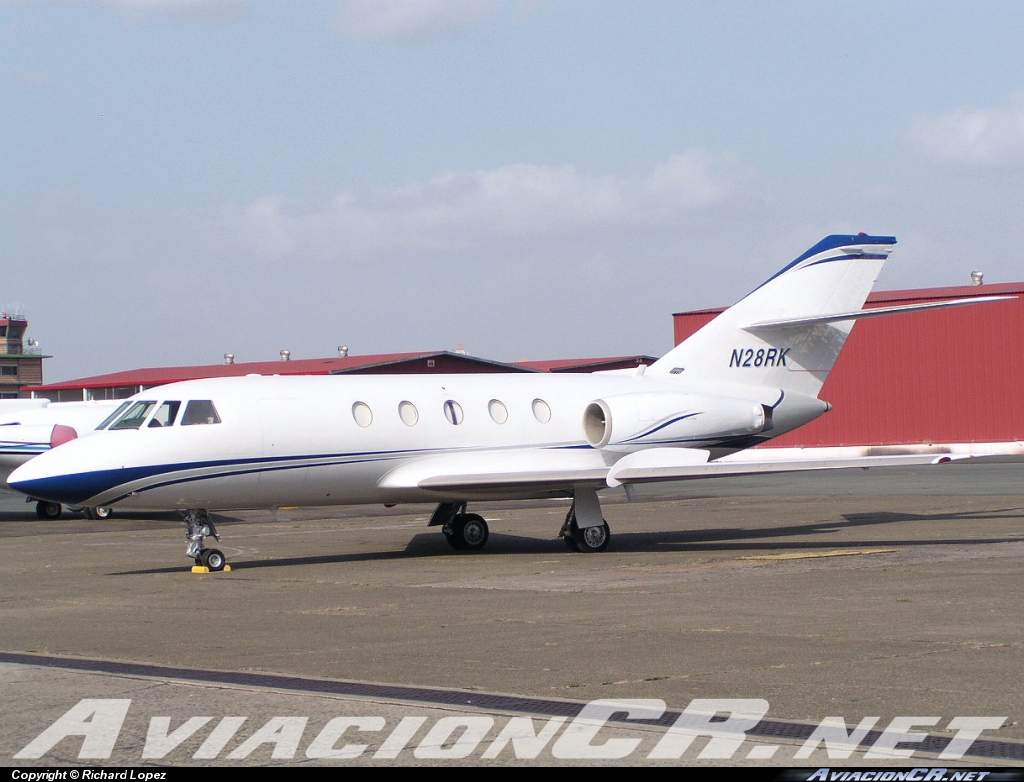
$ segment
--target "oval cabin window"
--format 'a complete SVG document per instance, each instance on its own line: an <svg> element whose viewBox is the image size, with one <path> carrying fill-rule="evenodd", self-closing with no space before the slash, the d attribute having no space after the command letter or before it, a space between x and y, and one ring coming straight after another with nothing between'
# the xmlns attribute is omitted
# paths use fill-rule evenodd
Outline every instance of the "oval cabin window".
<svg viewBox="0 0 1024 782"><path fill-rule="evenodd" d="M454 425L461 424L464 419L464 415L463 410L459 404L453 400L447 400L444 404L444 410L447 421Z"/></svg>
<svg viewBox="0 0 1024 782"><path fill-rule="evenodd" d="M371 409L368 405L360 401L353 404L352 409L352 414L355 421L360 427L367 428L372 422L373 418Z"/></svg>
<svg viewBox="0 0 1024 782"><path fill-rule="evenodd" d="M504 424L508 419L508 412L506 407L500 400L492 399L488 404L488 411L493 421L499 424Z"/></svg>
<svg viewBox="0 0 1024 782"><path fill-rule="evenodd" d="M399 413L402 421L409 426L413 426L418 422L419 416L418 411L414 404L408 401L402 401L399 406Z"/></svg>
<svg viewBox="0 0 1024 782"><path fill-rule="evenodd" d="M540 423L548 423L550 420L552 415L550 405L540 398L533 400L532 406L532 410L535 417Z"/></svg>

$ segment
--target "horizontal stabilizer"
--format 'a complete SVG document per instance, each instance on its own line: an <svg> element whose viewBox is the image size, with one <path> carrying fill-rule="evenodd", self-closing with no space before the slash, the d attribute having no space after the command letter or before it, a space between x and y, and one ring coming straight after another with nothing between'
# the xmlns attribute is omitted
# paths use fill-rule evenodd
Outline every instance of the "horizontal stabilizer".
<svg viewBox="0 0 1024 782"><path fill-rule="evenodd" d="M970 298L868 309L799 318L791 318L758 322L742 327L744 331L752 332L776 329L804 327L810 325L862 319L887 315L975 304L985 303L1018 298L1014 296L985 296Z"/></svg>
<svg viewBox="0 0 1024 782"><path fill-rule="evenodd" d="M613 466L608 473L607 484L612 487L628 484L765 474L796 472L817 470L882 467L897 467L927 465L964 458L951 455L922 454L860 457L833 459L769 460L761 462L701 462L696 454L707 452L684 449L659 448L637 452L624 457Z"/></svg>

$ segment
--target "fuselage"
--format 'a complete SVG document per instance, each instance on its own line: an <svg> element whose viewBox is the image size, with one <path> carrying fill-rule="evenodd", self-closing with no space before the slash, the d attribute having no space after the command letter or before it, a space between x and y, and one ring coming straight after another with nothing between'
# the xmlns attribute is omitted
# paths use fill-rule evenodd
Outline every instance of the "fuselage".
<svg viewBox="0 0 1024 782"><path fill-rule="evenodd" d="M10 477L14 488L35 497L77 505L103 505L154 510L182 508L233 509L282 506L404 502L549 495L572 491L568 484L447 492L406 485L388 485L387 474L416 460L456 454L463 465L540 462L553 450L581 469L601 472L628 452L651 447L707 448L716 456L744 448L806 422L826 409L819 400L788 398L776 389L737 387L729 397L671 378L651 378L636 374L555 375L513 374L350 376L255 376L188 381L151 389L132 398L118 420L32 460ZM608 426L607 442L595 447L601 435L593 426ZM612 438L612 415L620 422ZM598 416L587 431L586 416Z"/></svg>

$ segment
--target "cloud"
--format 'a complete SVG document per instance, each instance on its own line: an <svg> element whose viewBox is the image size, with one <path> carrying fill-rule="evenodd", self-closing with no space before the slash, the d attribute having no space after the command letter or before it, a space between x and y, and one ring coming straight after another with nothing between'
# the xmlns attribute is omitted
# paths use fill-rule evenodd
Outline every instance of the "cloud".
<svg viewBox="0 0 1024 782"><path fill-rule="evenodd" d="M656 167L644 183L648 196L661 204L663 208L687 209L707 206L728 198L736 187L752 175L741 169L738 157L729 153L715 153L702 148L690 148L681 153L671 155L669 159Z"/></svg>
<svg viewBox="0 0 1024 782"><path fill-rule="evenodd" d="M740 216L749 223L752 175L732 156L694 147L675 153L636 177L586 173L571 165L512 164L488 169L446 172L401 186L341 190L323 199L296 199L277 194L208 208L184 207L168 210L143 204L114 213L95 206L86 195L67 190L17 205L9 217L17 241L3 249L10 259L7 286L39 313L34 333L59 359L51 362L48 377L84 375L131 366L214 362L228 349L249 361L288 346L296 357L318 355L342 342L361 352L454 347L461 340L478 355L509 358L651 352L644 345L668 343L666 312L693 304L727 302L732 293L709 299L711 280L703 270L698 285L687 270L714 260L718 285L738 278L747 258L735 228ZM90 342L97 331L118 335L119 351L99 365ZM267 315L289 314L283 327L267 332ZM88 334L77 327L82 321L95 324ZM181 330L183 319L197 326Z"/></svg>
<svg viewBox="0 0 1024 782"><path fill-rule="evenodd" d="M1003 107L993 108L959 107L938 115L916 117L908 133L911 140L922 154L941 162L986 169L1012 169L1024 166L1024 93L1016 93Z"/></svg>
<svg viewBox="0 0 1024 782"><path fill-rule="evenodd" d="M183 21L216 22L234 21L242 16L250 0L72 0L75 4L88 9L96 9L111 10L128 19L139 21L151 19L166 19Z"/></svg>
<svg viewBox="0 0 1024 782"><path fill-rule="evenodd" d="M337 17L340 30L346 37L363 42L420 42L432 40L465 30L496 11L501 5L498 0L387 0L348 0L340 6Z"/></svg>
<svg viewBox="0 0 1024 782"><path fill-rule="evenodd" d="M550 166L522 163L474 171L453 171L401 186L340 191L326 199L304 200L269 194L246 203L230 203L206 210L187 208L161 212L144 206L121 214L96 215L75 193L61 193L35 208L25 227L47 257L114 266L133 263L139 258L176 265L189 259L235 258L249 265L296 263L304 265L376 262L431 263L439 257L473 257L524 254L524 248L585 244L596 236L618 240L661 229L675 232L686 218L702 219L741 193L746 204L754 177L734 156L693 147L670 156L640 177L585 174L572 165Z"/></svg>
<svg viewBox="0 0 1024 782"><path fill-rule="evenodd" d="M400 187L341 192L329 201L311 204L271 195L242 206L226 206L214 220L256 258L275 259L296 255L312 260L363 259L402 250L448 251L480 249L508 239L545 240L585 235L597 230L604 232L673 224L682 214L699 211L728 200L753 178L732 155L694 148L673 155L644 177L632 178L583 174L572 165L544 166L524 163L468 172L450 172Z"/></svg>

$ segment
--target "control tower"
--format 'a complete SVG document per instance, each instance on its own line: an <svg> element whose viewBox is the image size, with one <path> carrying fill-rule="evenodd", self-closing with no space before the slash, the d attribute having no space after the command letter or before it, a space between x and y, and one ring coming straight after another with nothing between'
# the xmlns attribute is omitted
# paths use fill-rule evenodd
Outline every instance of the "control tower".
<svg viewBox="0 0 1024 782"><path fill-rule="evenodd" d="M0 399L28 398L29 394L21 392L23 387L41 384L43 379L42 361L45 357L31 340L26 346L24 336L29 323L22 312L16 308L0 308Z"/></svg>

